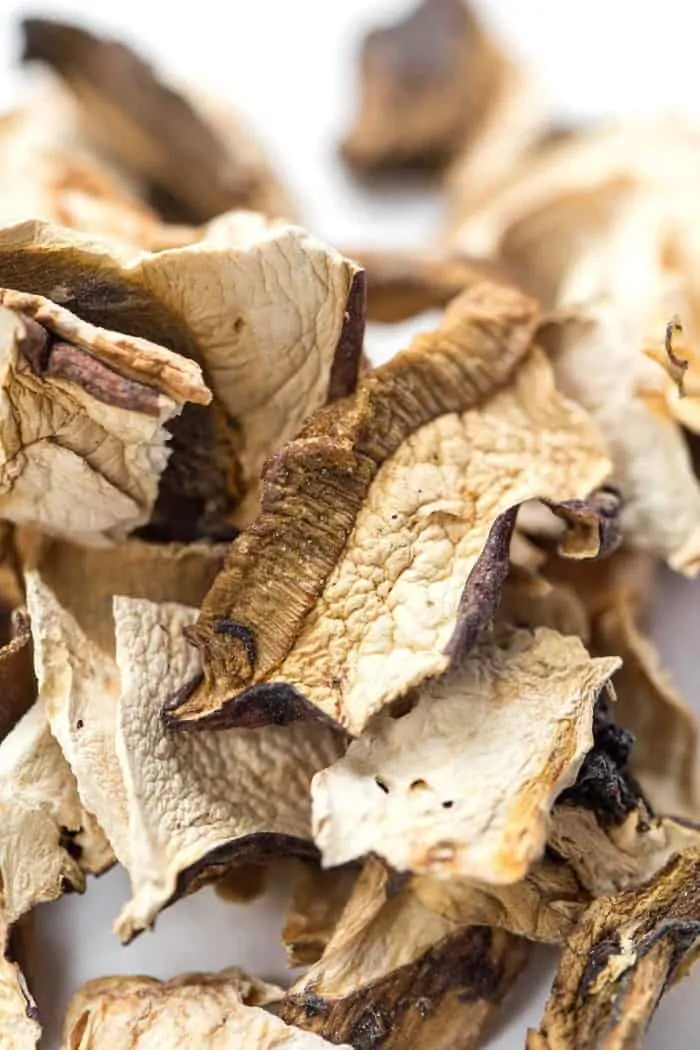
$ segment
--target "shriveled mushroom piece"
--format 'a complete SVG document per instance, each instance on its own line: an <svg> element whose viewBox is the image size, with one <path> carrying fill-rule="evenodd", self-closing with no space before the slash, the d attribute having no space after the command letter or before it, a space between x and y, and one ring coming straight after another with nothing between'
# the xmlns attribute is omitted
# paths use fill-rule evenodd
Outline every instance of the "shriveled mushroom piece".
<svg viewBox="0 0 700 1050"><path fill-rule="evenodd" d="M164 982L148 977L106 977L88 982L73 996L65 1018L62 1050L188 1050L195 1046L215 1050L230 1050L235 1047L263 1050L323 1050L331 1045L321 1038L292 1027L262 1008L280 997L281 989L245 975L241 970L233 969L216 974L190 974ZM347 1044L340 1050L352 1050Z"/></svg>
<svg viewBox="0 0 700 1050"><path fill-rule="evenodd" d="M670 861L654 879L639 889L594 901L579 923L565 947L539 1032L530 1031L527 1050L594 1050L605 1045L606 1050L637 1050L641 1048L647 1026L665 989L677 978L684 975L696 957L700 936L700 852L694 848Z"/></svg>
<svg viewBox="0 0 700 1050"><path fill-rule="evenodd" d="M58 601L37 572L28 574L27 587L36 645L40 691L50 709L52 727L76 775L81 797L102 823L117 856L131 876L133 896L115 925L125 941L154 921L158 911L184 893L220 876L232 863L262 863L277 855L313 856L308 793L312 774L338 757L343 743L332 729L319 725L303 733L299 727L185 736L167 731L160 715L164 699L198 669L197 652L185 642L181 629L195 617L195 610L169 603L159 605L135 598L115 597L113 606L114 654L96 644L94 628L88 635Z"/></svg>
<svg viewBox="0 0 700 1050"><path fill-rule="evenodd" d="M96 543L118 537L147 521L157 498L159 480L167 460L165 423L179 412L187 399L205 403L211 398L196 364L148 341L99 329L41 297L0 288L0 415L0 515L14 522L36 524L48 532Z"/></svg>
<svg viewBox="0 0 700 1050"><path fill-rule="evenodd" d="M582 884L595 896L613 893L638 885L655 874L674 854L700 844L700 826L654 814L629 769L633 741L631 734L614 723L605 699L601 696L597 705L594 721L594 746L585 757L575 784L563 792L553 810L549 841L556 854L567 861Z"/></svg>
<svg viewBox="0 0 700 1050"><path fill-rule="evenodd" d="M159 80L147 63L122 43L97 37L81 27L37 18L24 21L24 60L45 62L59 75L76 98L85 134L94 147L143 184L145 196L151 196L167 217L179 222L202 223L234 207L260 210L275 217L292 218L293 209L252 133L233 115L218 120L174 88Z"/></svg>
<svg viewBox="0 0 700 1050"><path fill-rule="evenodd" d="M267 222L262 216L240 213L220 218L204 230L198 242L179 249L138 253L42 223L26 223L0 231L0 282L65 303L81 319L119 331L146 337L200 362L215 397L212 407L189 406L173 427L172 456L161 485L161 517L167 521L215 506L238 525L247 523L257 510L259 475L264 461L279 445L292 437L310 412L354 389L362 344L363 318L363 275L356 265L295 227ZM189 540L195 535L165 537ZM233 515L235 503L246 497Z"/></svg>
<svg viewBox="0 0 700 1050"><path fill-rule="evenodd" d="M551 807L561 791L574 783L583 759L593 744L592 725L595 700L621 662L614 658L592 660L579 640L541 627L535 631L516 630L478 643L461 667L421 690L412 711L398 719L387 714L370 726L335 765L315 776L312 787L314 835L326 865L333 866L375 851L398 870L470 877L486 883L516 883L544 851Z"/></svg>
<svg viewBox="0 0 700 1050"><path fill-rule="evenodd" d="M456 920L438 914L412 894L402 890L402 880L392 886L393 877L376 861L368 861L322 957L286 995L280 1013L287 1020L337 1043L342 1041L371 1050L450 1050L457 1045L467 1050L476 1046L484 1026L527 961L527 943L504 932L486 927L466 928Z"/></svg>
<svg viewBox="0 0 700 1050"><path fill-rule="evenodd" d="M9 928L0 914L0 944L3 948L0 952L0 1032L3 1038L3 1045L9 1050L34 1050L41 1035L37 1009L19 964L15 958Z"/></svg>
<svg viewBox="0 0 700 1050"><path fill-rule="evenodd" d="M400 21L371 31L362 43L359 109L343 143L343 154L352 165L363 170L406 167L439 168L465 153L470 188L482 190L481 177L489 173L492 181L508 170L508 165L534 137L543 120L542 101L530 78L507 57L465 0L422 0Z"/></svg>
<svg viewBox="0 0 700 1050"><path fill-rule="evenodd" d="M444 672L451 662L450 646L464 648L465 626L482 586L494 587L493 562L507 572L508 543L517 504L534 496L561 501L585 497L605 479L609 468L604 442L585 414L557 394L545 356L530 345L537 314L533 303L514 289L481 282L451 303L438 330L417 336L409 349L362 380L355 395L317 414L268 465L263 481L262 514L232 546L226 565L203 604L201 620L187 633L202 651L205 681L171 705L170 715L184 723L200 720L225 725L288 721L314 713L336 720L352 733L359 733L372 715L408 689ZM614 510L604 501L559 508L561 514L581 517L576 556L598 553L598 528ZM481 625L494 611L483 603ZM476 568L493 529L492 546ZM471 587L466 582L473 569L478 576Z"/></svg>

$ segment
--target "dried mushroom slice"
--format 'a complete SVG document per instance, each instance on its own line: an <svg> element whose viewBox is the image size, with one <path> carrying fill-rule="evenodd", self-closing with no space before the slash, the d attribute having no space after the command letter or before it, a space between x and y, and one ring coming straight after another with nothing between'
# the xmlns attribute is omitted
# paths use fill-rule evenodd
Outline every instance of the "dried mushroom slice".
<svg viewBox="0 0 700 1050"><path fill-rule="evenodd" d="M442 877L461 876L494 884L518 882L544 851L551 807L561 791L574 783L585 754L591 749L593 710L598 695L621 662L614 658L593 660L578 639L543 628L533 631L517 630L476 645L461 667L421 689L411 711L398 719L389 713L373 723L336 764L316 775L312 785L314 835L326 865L332 866L375 852L398 870L431 873Z"/></svg>
<svg viewBox="0 0 700 1050"><path fill-rule="evenodd" d="M263 1050L322 1050L331 1046L325 1040L292 1027L262 1008L281 996L281 989L246 976L239 969L229 969L217 974L190 974L163 982L146 976L114 976L90 981L75 994L69 1005L64 1023L63 1050L188 1050L192 1047L205 1047L209 1050L230 1050L235 1047ZM352 1050L347 1045L340 1050Z"/></svg>
<svg viewBox="0 0 700 1050"><path fill-rule="evenodd" d="M571 866L548 853L544 859L534 864L520 881L507 885L484 884L461 878L440 879L433 876L413 876L406 891L414 896L436 914L467 926L487 926L504 930L533 941L560 945L572 931L591 896L579 881Z"/></svg>
<svg viewBox="0 0 700 1050"><path fill-rule="evenodd" d="M477 1045L484 1027L527 961L527 943L500 930L483 927L467 928L432 911L411 894L391 885L392 877L377 861L368 861L322 957L286 995L280 1011L284 1019L336 1043L344 1041L371 1050L451 1050L456 1046L469 1050Z"/></svg>
<svg viewBox="0 0 700 1050"><path fill-rule="evenodd" d="M76 97L87 137L101 151L140 182L171 219L198 224L232 208L269 209L274 216L291 216L291 207L253 136L237 119L223 130L183 94L159 80L147 63L122 43L97 37L82 28L60 22L34 18L24 21L24 60L45 62L58 74Z"/></svg>
<svg viewBox="0 0 700 1050"><path fill-rule="evenodd" d="M163 907L203 882L217 879L232 863L262 863L277 855L313 856L308 793L312 774L338 757L343 744L334 730L317 724L310 733L298 727L184 736L166 731L161 718L162 701L198 668L197 652L184 640L181 629L195 617L195 610L170 603L160 605L135 598L114 598L114 653L101 649L60 604L38 574L28 573L27 587L38 652L37 667L41 693L50 708L52 727L75 772L82 798L102 823L117 856L129 872L134 896L117 921L116 930L125 941L152 922Z"/></svg>
<svg viewBox="0 0 700 1050"><path fill-rule="evenodd" d="M331 938L332 934L353 890L359 872L355 865L347 865L328 870L307 862L302 867L298 876L282 933L282 939L286 949L289 966L309 965L318 961Z"/></svg>
<svg viewBox="0 0 700 1050"><path fill-rule="evenodd" d="M6 1050L35 1050L41 1034L37 1008L18 962L15 958L10 931L0 911L0 943L2 947L0 954L0 1030Z"/></svg>
<svg viewBox="0 0 700 1050"><path fill-rule="evenodd" d="M362 345L364 281L359 267L297 228L268 222L261 216L241 213L223 217L206 228L197 243L158 252L138 252L87 239L79 234L40 223L26 223L0 232L0 282L65 303L84 320L151 339L201 363L216 400L209 410L190 405L173 427L173 456L162 482L176 498L202 502L223 500L230 518L235 500L248 496L235 515L235 524L245 524L257 511L259 477L264 461L280 445L291 438L311 411L354 390ZM164 509L166 520L183 514L181 502ZM189 540L193 536L168 537Z"/></svg>
<svg viewBox="0 0 700 1050"><path fill-rule="evenodd" d="M597 705L594 720L594 746L585 757L575 784L560 795L552 814L549 844L558 856L567 861L581 883L594 896L615 893L640 884L655 874L675 854L700 843L700 827L669 817L659 817L654 814L629 769L633 740L631 734L614 723L605 699L601 696Z"/></svg>
<svg viewBox="0 0 700 1050"><path fill-rule="evenodd" d="M85 873L102 871L112 860L101 831L82 806L71 770L58 743L50 731L45 705L39 699L0 743L0 877L4 920L8 928L36 904L56 899L68 888L83 891L85 883Z"/></svg>
<svg viewBox="0 0 700 1050"><path fill-rule="evenodd" d="M635 743L631 758L631 768L658 811L696 819L700 813L698 754L698 728L695 714L662 667L660 657L651 640L643 635L636 623L631 603L623 593L618 593L608 609L599 616L593 629L597 651L617 654L622 658L623 666L615 681L617 698L616 719L634 734Z"/></svg>
<svg viewBox="0 0 700 1050"><path fill-rule="evenodd" d="M672 860L652 881L639 889L593 902L565 946L539 1032L530 1031L527 1050L595 1050L604 1046L608 1050L637 1050L641 1048L647 1027L665 989L685 972L696 956L700 937L700 853L696 848Z"/></svg>
<svg viewBox="0 0 700 1050"><path fill-rule="evenodd" d="M0 416L0 514L13 522L37 525L48 532L94 543L120 537L149 519L168 454L165 423L179 412L187 399L206 401L210 397L195 364L149 342L98 329L41 297L0 288Z"/></svg>
<svg viewBox="0 0 700 1050"><path fill-rule="evenodd" d="M359 103L356 115L343 143L343 154L353 166L364 171L391 168L442 168L456 157L474 150L490 161L492 179L508 169L504 154L513 159L543 119L529 80L502 51L465 0L422 0L399 22L372 30L362 42Z"/></svg>
<svg viewBox="0 0 700 1050"><path fill-rule="evenodd" d="M366 274L367 286L367 320L390 324L402 321L434 308L443 308L465 289L482 279L504 280L510 276L504 269L487 260L465 257L457 254L349 249L345 253L362 267Z"/></svg>
<svg viewBox="0 0 700 1050"><path fill-rule="evenodd" d="M142 247L148 247L163 236L162 225L157 215L109 169L82 146L77 135L75 106L55 83L50 89L35 93L23 107L0 118L0 151L2 155L2 167L0 171L0 226L31 219L38 219Z"/></svg>
<svg viewBox="0 0 700 1050"><path fill-rule="evenodd" d="M356 734L383 705L450 666L449 647L471 610L461 603L463 588L494 528L493 552L504 576L515 505L531 497L558 499L584 497L602 481L610 468L603 441L584 413L557 395L545 357L529 346L536 314L533 303L507 287L480 283L451 304L438 331L418 335L409 349L362 380L355 395L321 412L269 464L263 481L262 515L232 546L227 563L204 603L200 619L189 635L202 650L205 680L171 704L170 716L181 723L252 724L292 720L312 713L328 717ZM582 551L598 528L615 509L580 506ZM480 563L478 585L489 587L488 566ZM561 512L579 517L576 507Z"/></svg>
<svg viewBox="0 0 700 1050"><path fill-rule="evenodd" d="M612 480L623 496L622 525L627 544L663 557L672 567L691 576L700 568L700 491L683 435L676 421L653 411L637 395L638 380L649 362L635 352L635 340L615 303L587 303L576 314L548 327L546 336L558 387L590 412L606 435L614 468Z"/></svg>

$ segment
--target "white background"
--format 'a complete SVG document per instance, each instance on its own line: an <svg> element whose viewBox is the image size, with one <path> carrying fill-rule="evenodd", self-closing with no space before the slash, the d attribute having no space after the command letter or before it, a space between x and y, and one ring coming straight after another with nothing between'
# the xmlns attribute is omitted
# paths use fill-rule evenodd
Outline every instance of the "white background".
<svg viewBox="0 0 700 1050"><path fill-rule="evenodd" d="M40 7L0 0L0 105L12 102L18 91L15 24L22 13L60 13L122 36L175 75L229 97L255 124L296 195L307 227L338 245L426 245L441 228L439 195L414 187L371 194L357 187L336 159L336 141L352 110L355 47L364 27L410 7L406 0L197 0L187 3L123 0L118 3L44 1ZM695 5L686 0L638 3L633 0L588 0L584 4L539 0L482 0L479 8L510 44L535 64L562 117L587 119L606 114L682 111L700 117L700 80ZM123 949L111 932L111 923L129 893L125 873L117 869L92 884L84 898L72 897L39 909L35 990L47 1030L46 1049L59 1046L60 1015L71 992L85 979L110 973L148 973L165 978L190 969L215 969L238 962L261 976L285 981L283 952L276 946L284 886L252 905L243 908L223 903L208 889L177 905L158 919L157 929ZM697 644L700 587L662 575L652 618L655 637L680 686L695 700L698 686L692 656ZM658 1012L646 1044L649 1050L691 1050L699 1045L698 975L668 994ZM537 1024L550 979L551 953L541 952L538 963L519 986L489 1045L492 1050L521 1050L526 1026ZM373 348L384 356L387 347L374 338Z"/></svg>

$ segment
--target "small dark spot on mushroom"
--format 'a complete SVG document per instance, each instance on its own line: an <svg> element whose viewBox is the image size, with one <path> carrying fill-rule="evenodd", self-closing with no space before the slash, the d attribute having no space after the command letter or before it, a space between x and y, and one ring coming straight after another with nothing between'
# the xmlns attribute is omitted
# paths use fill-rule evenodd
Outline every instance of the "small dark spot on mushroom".
<svg viewBox="0 0 700 1050"><path fill-rule="evenodd" d="M447 801L443 801L442 806L444 809L448 809L452 808L454 804L454 800L445 800Z"/></svg>
<svg viewBox="0 0 700 1050"><path fill-rule="evenodd" d="M421 778L418 778L411 782L409 786L409 791L419 791L428 790L429 786L425 780Z"/></svg>
<svg viewBox="0 0 700 1050"><path fill-rule="evenodd" d="M375 783L385 794L389 794L389 788L385 782L379 776L375 776Z"/></svg>
<svg viewBox="0 0 700 1050"><path fill-rule="evenodd" d="M84 722L82 719L78 719L76 723L76 729L81 730L84 726Z"/></svg>

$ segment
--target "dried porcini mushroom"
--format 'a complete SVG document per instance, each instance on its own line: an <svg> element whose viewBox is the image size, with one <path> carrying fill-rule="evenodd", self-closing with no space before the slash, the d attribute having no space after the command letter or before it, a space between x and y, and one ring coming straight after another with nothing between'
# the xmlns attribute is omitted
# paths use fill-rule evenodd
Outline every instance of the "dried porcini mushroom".
<svg viewBox="0 0 700 1050"><path fill-rule="evenodd" d="M617 892L638 885L655 874L675 854L700 843L700 827L669 817L655 815L630 770L633 741L631 734L614 723L606 698L601 693L594 716L594 746L585 757L575 783L561 794L553 810L549 841L556 854L567 861L582 884L595 896Z"/></svg>
<svg viewBox="0 0 700 1050"><path fill-rule="evenodd" d="M343 142L343 155L355 167L364 171L389 168L441 168L463 153L480 167L486 160L492 177L507 169L509 160L519 152L543 119L531 81L502 50L464 0L422 0L401 21L371 31L362 43L360 97L357 115Z"/></svg>
<svg viewBox="0 0 700 1050"><path fill-rule="evenodd" d="M261 149L249 131L228 114L225 120L212 119L182 93L158 80L148 64L122 43L100 39L84 29L60 22L34 18L24 21L24 61L39 61L51 66L75 96L83 131L93 147L143 185L146 198L150 196L165 214L176 222L202 223L234 208L261 210L275 217L291 218L293 209L271 170Z"/></svg>
<svg viewBox="0 0 700 1050"><path fill-rule="evenodd" d="M331 1045L321 1038L294 1028L262 1008L280 997L282 990L246 975L241 971L233 968L217 974L189 974L163 982L147 977L106 977L88 982L73 996L64 1023L63 1050L155 1050L160 1047L177 1050L198 1046L212 1050L228 1050L232 1047L254 1047L258 1050L323 1050ZM339 1050L353 1050L346 1045Z"/></svg>
<svg viewBox="0 0 700 1050"><path fill-rule="evenodd" d="M116 930L125 941L153 922L159 910L187 891L220 876L232 863L263 862L279 854L313 856L308 793L311 775L338 756L342 741L326 726L279 728L191 736L169 733L162 724L161 710L164 699L198 668L198 656L181 635L183 626L193 621L195 610L169 603L160 605L137 598L116 597L113 604L114 654L100 648L59 603L37 572L27 577L28 598L36 642L40 694L49 708L52 728L73 769L82 798L102 824L116 854L131 876L133 897L117 921Z"/></svg>
<svg viewBox="0 0 700 1050"><path fill-rule="evenodd" d="M147 521L156 500L159 480L167 460L165 425L189 398L204 404L211 398L196 364L147 341L99 329L41 297L0 288L0 400L3 422L0 432L0 514L9 521L40 526L47 531L89 542L117 538ZM61 479L60 484L46 485L50 476Z"/></svg>
<svg viewBox="0 0 700 1050"><path fill-rule="evenodd" d="M639 889L595 901L585 913L565 945L554 985L538 1032L530 1031L527 1050L593 1050L604 1045L609 1050L634 1050L641 1047L646 1028L666 988L685 972L696 956L700 935L700 854L696 848L671 860L654 879Z"/></svg>
<svg viewBox="0 0 700 1050"><path fill-rule="evenodd" d="M192 376L200 363L215 397L212 407L188 406L172 427L172 456L164 472L156 512L162 528L154 538L192 540L199 532L172 535L173 521L215 513L230 524L244 525L257 511L259 475L264 460L283 442L292 437L309 412L354 390L361 349L363 325L363 275L357 266L297 228L268 222L261 216L239 213L215 220L194 244L157 252L137 252L42 223L26 223L0 231L0 282L66 305L84 322L145 337L174 350L169 359ZM133 350L132 378L140 379L139 364L156 378L159 374L145 354ZM124 351L110 359L119 368L128 356L129 338L120 336ZM189 380L186 397L197 402L207 400L201 392L192 393Z"/></svg>
<svg viewBox="0 0 700 1050"><path fill-rule="evenodd" d="M368 861L321 959L288 991L280 1012L284 1019L337 1043L342 1041L371 1050L449 1050L456 1045L469 1050L477 1045L483 1027L527 961L527 943L501 930L465 926L430 909L414 895L392 885L392 876L377 861Z"/></svg>
<svg viewBox="0 0 700 1050"><path fill-rule="evenodd" d="M550 809L560 792L574 783L583 759L592 746L593 708L598 695L620 664L619 659L591 659L579 640L542 628L535 631L515 631L497 639L486 639L476 646L460 668L419 690L413 710L398 719L387 715L375 722L335 765L316 776L312 784L314 835L327 865L339 864L375 851L397 870L463 876L487 883L514 883L544 851Z"/></svg>
<svg viewBox="0 0 700 1050"><path fill-rule="evenodd" d="M30 219L46 221L137 246L150 247L167 237L172 238L177 231L164 228L157 215L115 173L83 147L77 131L75 109L70 99L54 83L50 89L37 92L20 108L0 118L0 153L3 159L0 174L0 222L3 226Z"/></svg>
<svg viewBox="0 0 700 1050"><path fill-rule="evenodd" d="M4 920L0 914L0 943L2 947L0 954L0 1031L8 1050L34 1050L41 1035L37 1007L29 990L19 962L15 956L14 940Z"/></svg>
<svg viewBox="0 0 700 1050"><path fill-rule="evenodd" d="M473 611L469 605L485 585L493 597L492 560L506 575L508 543L517 505L526 499L573 500L556 511L576 522L569 552L575 556L594 555L611 544L617 503L614 497L576 503L603 482L610 468L603 441L586 416L556 393L545 357L530 344L537 316L533 302L505 286L480 283L451 303L438 330L417 336L408 350L360 381L356 394L319 412L269 463L263 481L262 514L233 545L224 568L204 602L200 620L187 634L202 651L204 680L170 706L169 716L182 724L262 724L319 714L358 734L372 715L413 686L448 670L452 645L463 650ZM483 626L495 606L476 617Z"/></svg>

